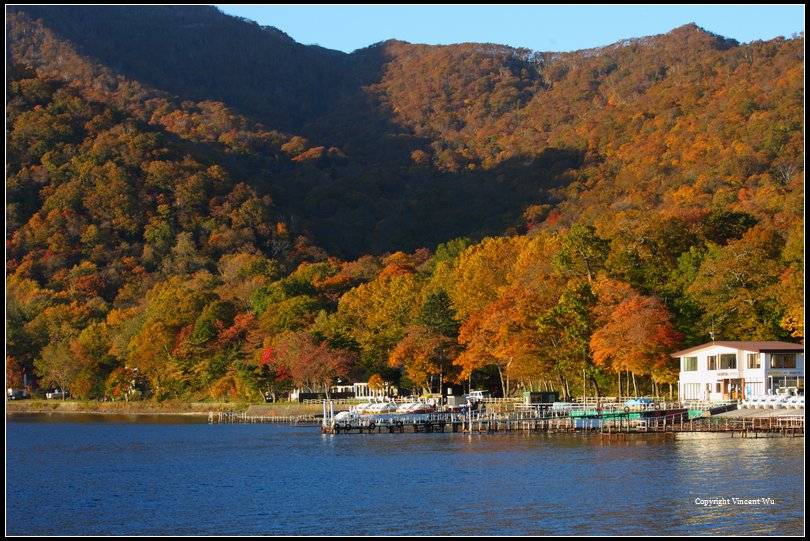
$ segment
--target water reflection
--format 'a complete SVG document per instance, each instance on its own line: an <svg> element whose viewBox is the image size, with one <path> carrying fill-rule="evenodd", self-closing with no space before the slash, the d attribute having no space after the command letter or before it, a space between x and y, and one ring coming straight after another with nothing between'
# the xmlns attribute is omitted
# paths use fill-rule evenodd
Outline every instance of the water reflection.
<svg viewBox="0 0 810 541"><path fill-rule="evenodd" d="M505 434L361 434L321 435L319 429L272 425L208 425L205 420L169 419L127 423L124 419L84 422L71 415L68 423L53 418L7 422L7 533L30 535L562 535L800 534L803 530L803 489L789 472L803 472L803 439L738 440L727 437L632 437L619 440L586 436L516 432ZM779 504L771 507L709 508L696 505L694 499L724 496L746 498L772 495Z"/></svg>
<svg viewBox="0 0 810 541"><path fill-rule="evenodd" d="M685 531L697 531L716 534L737 530L748 535L795 535L804 531L804 480L803 438L730 438L726 435L710 434L696 434L679 437L674 466L678 474L674 478L673 492L679 494L683 501L677 502L678 527Z"/></svg>
<svg viewBox="0 0 810 541"><path fill-rule="evenodd" d="M190 414L186 415L180 414L159 414L91 413L75 413L55 412L27 413L11 412L6 414L7 422L24 423L114 423L141 424L204 424L208 423L206 415Z"/></svg>

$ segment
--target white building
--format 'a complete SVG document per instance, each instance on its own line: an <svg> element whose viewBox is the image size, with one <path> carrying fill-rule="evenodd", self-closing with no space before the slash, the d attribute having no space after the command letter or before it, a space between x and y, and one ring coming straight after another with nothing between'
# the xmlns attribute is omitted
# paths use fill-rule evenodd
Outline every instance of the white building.
<svg viewBox="0 0 810 541"><path fill-rule="evenodd" d="M804 393L804 345L774 341L715 341L670 354L680 360L679 395L682 400L731 400L766 394L777 391L780 387L795 387Z"/></svg>
<svg viewBox="0 0 810 541"><path fill-rule="evenodd" d="M384 388L376 390L370 388L368 383L363 382L361 383L345 384L343 383L332 386L329 390L331 395L352 395L351 398L364 399L369 399L373 398L378 399L394 396L398 393L398 388L386 382ZM304 394L304 399L311 400L311 399L318 400L326 395L322 392L308 391L300 388L295 388L290 393L290 401L299 401Z"/></svg>
<svg viewBox="0 0 810 541"><path fill-rule="evenodd" d="M346 384L333 386L330 392L337 393L353 393L354 397L359 399L372 398L383 398L387 396L385 389L373 390L369 387L368 383L362 382L360 383Z"/></svg>

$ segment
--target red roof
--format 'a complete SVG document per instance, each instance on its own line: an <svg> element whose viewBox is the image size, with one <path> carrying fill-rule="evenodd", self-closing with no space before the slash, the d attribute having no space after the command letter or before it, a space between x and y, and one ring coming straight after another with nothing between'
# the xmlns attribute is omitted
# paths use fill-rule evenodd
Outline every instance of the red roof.
<svg viewBox="0 0 810 541"><path fill-rule="evenodd" d="M779 341L714 341L690 348L671 354L671 356L676 358L691 353L715 346L721 346L741 350L753 352L804 352L804 345Z"/></svg>

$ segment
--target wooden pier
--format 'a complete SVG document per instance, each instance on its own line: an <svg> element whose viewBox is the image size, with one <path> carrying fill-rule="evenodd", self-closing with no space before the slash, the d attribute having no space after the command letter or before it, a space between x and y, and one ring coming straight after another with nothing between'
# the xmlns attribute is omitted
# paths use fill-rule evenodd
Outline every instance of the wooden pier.
<svg viewBox="0 0 810 541"><path fill-rule="evenodd" d="M230 412L210 412L208 418L209 424L270 423L320 427L323 434L422 433L444 432L461 433L497 433L518 431L549 433L578 433L610 438L638 434L725 433L735 437L751 438L770 437L804 437L804 411L780 412L764 417L726 417L709 415L690 418L686 409L666 411L618 411L595 414L573 415L569 413L542 412L535 409L502 411L454 413L354 415L350 418L336 419L334 409L324 407L324 415L272 416Z"/></svg>
<svg viewBox="0 0 810 541"><path fill-rule="evenodd" d="M314 415L296 415L280 416L258 415L248 415L247 412L208 412L208 424L239 424L268 423L298 425L305 425L309 426L314 425L321 424L322 419Z"/></svg>
<svg viewBox="0 0 810 541"><path fill-rule="evenodd" d="M785 415L762 418L740 418L700 417L692 419L681 413L645 418L639 418L630 413L621 413L608 416L558 416L532 417L504 414L494 414L478 416L465 416L458 414L433 414L428 418L420 419L372 418L355 420L349 423L322 423L322 432L330 434L365 433L446 432L489 433L524 431L551 433L578 433L608 437L635 434L720 433L726 433L734 437L770 437L781 436L804 437L804 415Z"/></svg>

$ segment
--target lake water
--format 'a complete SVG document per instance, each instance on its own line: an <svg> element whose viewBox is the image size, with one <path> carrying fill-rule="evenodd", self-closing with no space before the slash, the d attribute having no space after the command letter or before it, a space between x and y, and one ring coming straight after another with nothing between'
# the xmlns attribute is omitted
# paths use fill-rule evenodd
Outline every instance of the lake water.
<svg viewBox="0 0 810 541"><path fill-rule="evenodd" d="M472 434L435 433L321 435L319 428L266 424L207 424L207 419L194 417L15 414L6 416L6 535L220 535L351 535L355 536L480 535L804 535L804 438L739 439L723 434L634 437L608 441L592 436L528 433Z"/></svg>

